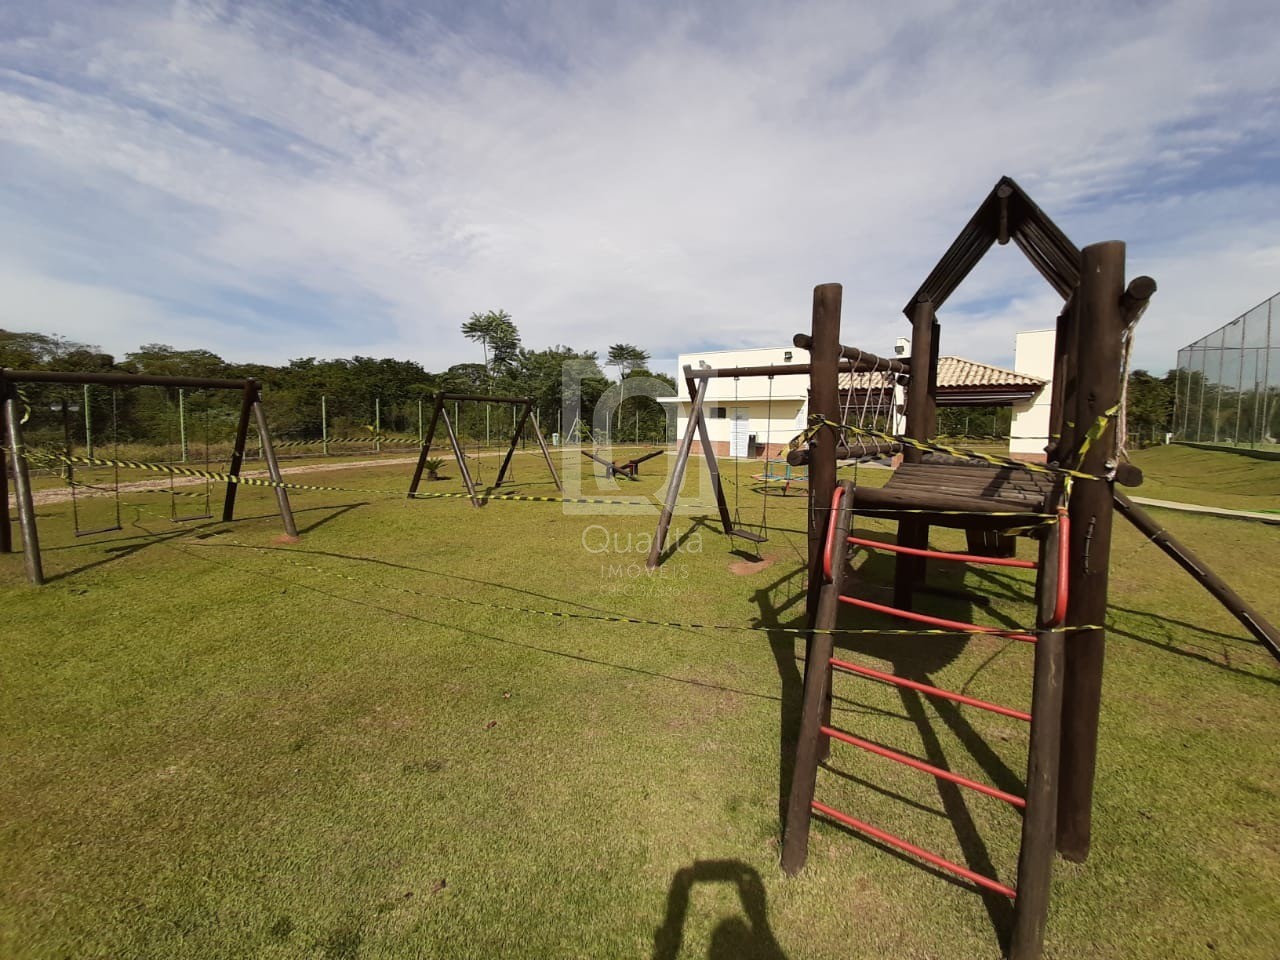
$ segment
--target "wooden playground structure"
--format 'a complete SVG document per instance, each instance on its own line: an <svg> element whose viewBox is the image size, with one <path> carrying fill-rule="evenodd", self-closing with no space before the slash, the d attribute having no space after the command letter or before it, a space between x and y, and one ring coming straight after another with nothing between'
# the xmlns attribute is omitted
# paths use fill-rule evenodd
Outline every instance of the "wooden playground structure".
<svg viewBox="0 0 1280 960"><path fill-rule="evenodd" d="M445 404L449 402L477 402L511 404L518 409L509 444L493 486L500 487L505 480L522 433L527 425L532 431L557 490L563 492L563 487L536 419L532 417L535 401L534 397L513 397L441 392L437 393L428 427L424 436L407 495L411 499L416 496L424 473L438 423L443 422L461 476L472 504L476 507L482 506L483 500L473 479Z"/></svg>
<svg viewBox="0 0 1280 960"><path fill-rule="evenodd" d="M686 364L683 373L691 404L687 425L677 449L659 519L646 562L647 569L655 569L663 560L667 537L695 440L699 441L724 535L756 545L767 541L767 511L763 514L759 531L749 530L735 510L731 511L725 493L719 465L706 421L706 401L709 382L714 379L767 377L771 384L774 376L812 373L811 363L696 369ZM906 373L907 367L898 361L882 358L868 352L849 348L849 353L837 359L836 372L875 372ZM841 457L875 456L899 451L898 443L842 439L838 449ZM791 477L789 467L803 465L806 461L788 454L786 475L780 479L769 475L767 458L765 473L753 478L767 486L772 482L783 482L788 489L791 482L807 482L807 477ZM850 404L833 404L834 414L842 424L851 416ZM770 388L768 421L772 422L772 392ZM735 484L735 507L738 496Z"/></svg>
<svg viewBox="0 0 1280 960"><path fill-rule="evenodd" d="M1114 482L1139 483L1141 475L1117 461L1114 422L1119 410L1124 342L1156 286L1144 276L1124 285L1125 244L1107 241L1078 250L1012 180L1003 178L905 307L913 329L910 358L892 368L907 380L906 435L896 439L846 423L839 410L838 379L841 360L866 354L840 343L841 286L832 283L815 288L811 332L795 336L795 344L810 351L810 427L794 460L808 463L810 486L807 622L814 631L808 643L801 725L784 837L782 867L793 874L805 864L811 818L815 813L1014 902L1014 918L1008 953L1015 960L1041 956L1054 850L1077 862L1087 858L1098 733ZM937 312L993 244L1013 241L1066 302L1058 317L1048 467L979 461L953 455L933 443L939 335ZM1023 811L1023 827L1016 885L977 873L815 799L819 766L834 742L859 748L1009 804ZM906 756L832 726L830 696L836 673L991 712L1029 725L1026 794L1020 797ZM1034 649L1032 704L1028 710L983 701L837 656L833 636L839 611L847 605L917 625L922 629L1004 636ZM1036 626L1033 634L944 619L913 609L930 562L1026 567L1036 571ZM852 438L876 442L901 441L904 463L882 489L836 483L837 457ZM851 594L850 548L889 551L895 558L893 605L874 603ZM896 542L886 543L851 534L855 514L896 520ZM929 549L931 525L966 530L967 554ZM1016 560L1012 547L1018 534L1038 540L1038 560Z"/></svg>

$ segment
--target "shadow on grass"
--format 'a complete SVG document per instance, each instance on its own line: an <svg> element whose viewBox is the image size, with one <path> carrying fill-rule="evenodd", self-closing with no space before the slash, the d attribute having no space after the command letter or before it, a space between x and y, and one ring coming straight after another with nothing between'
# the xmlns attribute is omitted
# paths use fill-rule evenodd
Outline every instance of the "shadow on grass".
<svg viewBox="0 0 1280 960"><path fill-rule="evenodd" d="M653 960L672 960L679 955L693 892L699 884L726 884L734 887L742 907L742 914L721 918L711 934L707 960L786 960L786 955L777 941L768 921L765 888L758 872L750 866L738 860L700 860L678 870L670 883L664 922L654 935Z"/></svg>
<svg viewBox="0 0 1280 960"><path fill-rule="evenodd" d="M53 583L132 556L150 547L219 527L229 525L218 519L171 522L175 525L169 530L153 531L129 536L78 542L51 547L41 547L42 554L90 548L101 548L107 555L78 566L46 576L46 582ZM367 505L367 500L338 507L313 507L293 510L294 516L327 511L327 515L299 528L299 534L311 532L352 510ZM246 520L278 518L277 513L240 518ZM139 527L142 518L135 518L130 524ZM158 516L152 519L159 523Z"/></svg>
<svg viewBox="0 0 1280 960"><path fill-rule="evenodd" d="M777 695L743 689L705 681L671 675L630 665L600 659L486 633L467 627L445 622L364 599L352 597L284 577L274 573L264 575L293 587L335 600L375 610L415 622L457 632L464 635L560 658L713 691L766 701L778 701ZM170 544L171 548L190 556L197 556L204 561L245 572L244 568L232 563L212 558L205 551L185 549L181 544ZM235 545L241 549L282 549L246 547ZM431 599L430 595L423 594L424 598Z"/></svg>

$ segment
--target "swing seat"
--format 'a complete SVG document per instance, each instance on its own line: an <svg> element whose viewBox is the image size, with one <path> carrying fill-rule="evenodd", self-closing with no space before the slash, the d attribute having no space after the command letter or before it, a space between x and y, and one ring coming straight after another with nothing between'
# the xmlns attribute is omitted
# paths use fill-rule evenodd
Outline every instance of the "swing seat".
<svg viewBox="0 0 1280 960"><path fill-rule="evenodd" d="M767 537L761 534L738 528L734 528L728 531L728 536L744 540L754 543L762 543L767 542Z"/></svg>
<svg viewBox="0 0 1280 960"><path fill-rule="evenodd" d="M89 530L77 530L73 531L75 537L85 537L119 531L123 529L121 525L117 524Z"/></svg>

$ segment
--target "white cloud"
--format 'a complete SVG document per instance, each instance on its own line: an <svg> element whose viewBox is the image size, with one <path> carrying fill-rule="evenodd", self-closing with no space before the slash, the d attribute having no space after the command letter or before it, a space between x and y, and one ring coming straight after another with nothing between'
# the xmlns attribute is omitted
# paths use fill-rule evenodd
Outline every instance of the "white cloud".
<svg viewBox="0 0 1280 960"><path fill-rule="evenodd" d="M776 344L804 325L813 284L844 281L848 341L885 350L905 328L899 309L1000 174L1011 173L1077 242L1128 238L1132 266L1156 274L1162 293L1145 320L1137 360L1158 370L1172 363L1174 348L1274 291L1280 204L1275 168L1236 172L1232 159L1249 151L1277 152L1275 51L1257 40L1278 24L1270 6L1236 11L1194 3L1050 19L1002 4L936 2L925 8L788 5L693 15L634 5L605 19L557 4L520 7L503 23L468 11L452 26L406 10L382 33L326 13L288 21L267 9L183 3L171 7L73 8L0 46L0 154L42 174L0 195L21 230L0 241L10 302L45 301L37 328L75 336L90 309L103 346L120 352L193 315L221 317L189 332L234 360L384 351L440 367L472 356L456 327L472 310L502 307L514 314L527 343L597 347L632 339L662 358L697 342ZM1016 326L1051 324L1057 305L1029 269L1000 258L949 303L947 339L982 359L1008 358ZM277 303L278 316L220 314L241 295ZM93 269L93 251L107 243L103 263L132 255L158 269ZM85 198L74 214L56 200L68 189ZM1000 292L1008 306L973 315ZM89 287L102 296L100 311L80 295Z"/></svg>

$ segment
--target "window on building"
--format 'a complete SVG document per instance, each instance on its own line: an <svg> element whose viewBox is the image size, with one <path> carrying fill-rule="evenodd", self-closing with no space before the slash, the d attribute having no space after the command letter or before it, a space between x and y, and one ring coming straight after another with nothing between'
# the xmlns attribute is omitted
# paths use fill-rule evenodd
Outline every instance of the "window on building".
<svg viewBox="0 0 1280 960"><path fill-rule="evenodd" d="M710 418L715 419L723 419L727 418L727 408L723 406L714 406L710 408Z"/></svg>

